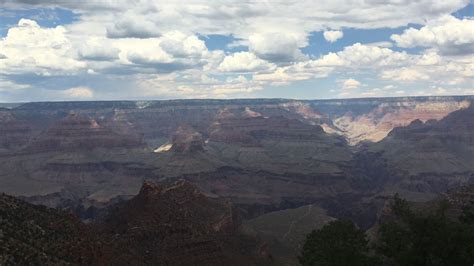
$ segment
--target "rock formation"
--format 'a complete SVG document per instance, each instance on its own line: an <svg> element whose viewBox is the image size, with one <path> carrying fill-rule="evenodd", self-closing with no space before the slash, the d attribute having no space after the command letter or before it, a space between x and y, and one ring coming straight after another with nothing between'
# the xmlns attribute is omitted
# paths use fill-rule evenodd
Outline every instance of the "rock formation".
<svg viewBox="0 0 474 266"><path fill-rule="evenodd" d="M256 238L239 232L240 221L236 212L230 203L208 198L200 192L198 188L184 180L170 185L159 186L149 182L144 183L138 195L130 200L113 206L103 220L89 225L82 224L78 219L69 214L44 207L35 206L5 195L0 195L0 235L0 263L5 264L65 264L96 265L260 265L268 265L272 259L266 255L265 248Z"/></svg>
<svg viewBox="0 0 474 266"><path fill-rule="evenodd" d="M19 119L14 116L9 109L0 108L0 153L3 150L16 150L20 149L27 144L32 133L32 129L26 122Z"/></svg>
<svg viewBox="0 0 474 266"><path fill-rule="evenodd" d="M183 125L178 128L176 132L172 135L171 140L172 146L171 150L175 152L182 153L191 153L204 150L204 141L202 135L191 127Z"/></svg>
<svg viewBox="0 0 474 266"><path fill-rule="evenodd" d="M142 145L141 140L126 135L122 135L114 132L109 129L102 126L95 120L79 114L72 113L54 125L45 132L32 141L32 142L27 148L28 152L68 151L89 150L104 148L110 149L115 148L132 148Z"/></svg>

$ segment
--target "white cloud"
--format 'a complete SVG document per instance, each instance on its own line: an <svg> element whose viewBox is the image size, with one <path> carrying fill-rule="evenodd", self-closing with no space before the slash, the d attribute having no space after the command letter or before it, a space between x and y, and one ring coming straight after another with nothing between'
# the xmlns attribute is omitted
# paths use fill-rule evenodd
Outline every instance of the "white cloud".
<svg viewBox="0 0 474 266"><path fill-rule="evenodd" d="M280 32L270 32L272 33L254 34L249 37L249 50L255 53L259 57L266 60L273 62L289 62L302 60L306 58L299 49L300 46L306 45L306 39L301 37L294 34L287 34Z"/></svg>
<svg viewBox="0 0 474 266"><path fill-rule="evenodd" d="M381 47L385 48L389 48L393 47L393 43L389 41L382 41L378 42L366 43L363 45L372 46Z"/></svg>
<svg viewBox="0 0 474 266"><path fill-rule="evenodd" d="M348 78L350 79L343 80L339 82L342 84L339 94L338 93L339 97L355 97L359 95L360 93L358 89L363 85L358 81L352 78Z"/></svg>
<svg viewBox="0 0 474 266"><path fill-rule="evenodd" d="M436 52L432 51L428 51L427 53L424 53L418 61L417 64L423 66L429 66L436 65L440 63L442 59L441 58Z"/></svg>
<svg viewBox="0 0 474 266"><path fill-rule="evenodd" d="M159 37L161 34L156 24L149 20L143 19L143 17L135 17L131 16L127 16L121 17L113 25L109 25L106 29L108 39L109 38L144 38Z"/></svg>
<svg viewBox="0 0 474 266"><path fill-rule="evenodd" d="M149 79L140 81L140 85L136 88L137 92L148 97L173 98L217 98L242 97L246 95L263 89L262 82L246 78L245 76L241 75L229 77L224 81L218 81L209 76L204 77L197 71L190 70L186 77L174 74L169 74L163 78L163 76L157 76L156 79Z"/></svg>
<svg viewBox="0 0 474 266"><path fill-rule="evenodd" d="M329 53L317 59L299 62L291 65L277 68L273 73L261 74L254 75L254 79L269 82L275 85L282 84L287 84L292 81L305 80L316 78L323 78L334 72L339 70L352 69L355 71L379 70L385 67L392 67L403 66L413 61L413 58L404 52L396 52L390 49L371 45L365 45L358 43L345 47L343 50L336 53Z"/></svg>
<svg viewBox="0 0 474 266"><path fill-rule="evenodd" d="M118 58L120 50L114 47L109 45L104 44L108 43L103 40L95 39L92 38L89 40L79 48L78 54L80 59L84 60L99 61L113 61Z"/></svg>
<svg viewBox="0 0 474 266"><path fill-rule="evenodd" d="M447 93L447 89L441 87L437 87L436 90L436 94L439 95L443 95Z"/></svg>
<svg viewBox="0 0 474 266"><path fill-rule="evenodd" d="M105 1L101 0L67 1L59 0L4 0L2 3L5 8L31 7L32 5L46 7L61 7L74 10L82 14L115 12L116 19L111 20L110 26L117 24L116 30L135 28L139 29L160 28L170 31L169 27L173 24L175 29L183 31L198 32L205 34L220 33L233 33L250 32L254 33L263 27L272 27L275 33L280 29L302 29L305 33L330 28L338 29L342 27L363 28L392 27L402 26L412 23L423 24L426 20L436 18L443 14L449 14L467 5L470 0L453 0L449 1L429 0L419 0L415 1L407 0L385 1L377 0L355 1L341 0L295 1L290 4L286 1L243 1L233 0L217 1L195 0L188 1L185 6L179 2L159 0L142 0L138 1L124 0ZM144 34L138 34L147 36L150 30L145 30ZM140 27L130 27L134 23ZM128 22L121 24L122 19Z"/></svg>
<svg viewBox="0 0 474 266"><path fill-rule="evenodd" d="M458 85L462 84L467 85L474 83L474 55L449 57L439 55L434 50L427 50L422 55L413 55L403 64L381 69L379 76L383 79L387 79L402 82L418 82L422 81L440 85Z"/></svg>
<svg viewBox="0 0 474 266"><path fill-rule="evenodd" d="M94 94L93 90L87 87L72 87L74 88L70 88L61 92L61 94L67 98L76 99L88 99L93 97L95 95Z"/></svg>
<svg viewBox="0 0 474 266"><path fill-rule="evenodd" d="M396 52L388 48L376 47L378 46L365 45L358 43L344 48L343 52L338 52L337 55L344 61L346 66L389 66L403 64L407 60L409 56L404 52Z"/></svg>
<svg viewBox="0 0 474 266"><path fill-rule="evenodd" d="M343 37L343 32L341 31L325 31L323 34L325 40L331 43L335 42Z"/></svg>
<svg viewBox="0 0 474 266"><path fill-rule="evenodd" d="M343 84L342 88L345 90L350 90L358 88L361 86L361 83L358 81L354 79L351 78L346 80L341 84Z"/></svg>
<svg viewBox="0 0 474 266"><path fill-rule="evenodd" d="M17 90L26 89L30 88L30 86L26 84L19 84L14 82L0 77L0 92L3 91L8 91Z"/></svg>
<svg viewBox="0 0 474 266"><path fill-rule="evenodd" d="M444 16L438 19L429 21L427 24L420 29L410 28L404 31L404 33L400 35L392 35L391 37L396 43L400 47L408 48L420 46L421 47L432 47L437 49L442 53L448 55L470 54L474 53L474 20L470 18L459 19L452 16Z"/></svg>
<svg viewBox="0 0 474 266"><path fill-rule="evenodd" d="M410 57L404 52L396 52L390 49L371 45L365 45L358 43L345 47L342 51L335 53L330 53L312 62L312 64L320 66L329 66L352 67L363 67L386 66L390 66L404 64Z"/></svg>
<svg viewBox="0 0 474 266"><path fill-rule="evenodd" d="M237 93L249 93L261 90L264 88L258 84L252 81L247 80L245 77L240 75L239 77L227 79L225 83L212 86L212 94L220 98L225 97L229 95L234 95Z"/></svg>
<svg viewBox="0 0 474 266"><path fill-rule="evenodd" d="M27 78L17 88L44 89L50 85L67 88L86 77L90 86L96 87L93 82L109 85L109 95L115 96L113 88L126 98L138 94L143 97L212 97L245 96L268 86L286 85L293 82L327 77L333 82L341 74L360 80L362 74L373 77L373 82L392 80L395 84L402 83L431 82L442 88L472 86L474 75L474 58L468 55L466 45L472 44L472 35L468 36L472 18L458 19L446 15L467 5L469 0L438 1L434 0L393 0L388 1L374 0L358 1L336 0L306 1L247 1L227 0L215 2L192 0L184 4L176 2L157 0L119 0L109 1L97 0L73 1L47 0L6 0L1 3L4 8L59 7L70 9L78 18L68 25L46 28L31 20L23 20L16 26L11 27L4 39L0 39L0 79L9 80L11 84L20 84L12 76L34 75L43 77L60 76L53 82L60 81L66 84L47 84L52 81L35 82ZM391 41L365 44L356 43L321 56L303 54L302 50L307 46L312 33L332 29L354 28L359 29L390 28L405 26L409 23L421 24L423 28L408 30ZM231 53L220 50L209 50L202 38L214 34L232 36L233 42L227 46L238 52ZM394 42L400 47L431 47L420 54L411 54L390 49ZM344 34L336 30L322 33L327 40L334 43ZM247 74L245 78L226 79L240 72ZM100 92L93 92L93 98L103 97L104 90L102 86ZM360 85L351 92L363 92L366 87Z"/></svg>
<svg viewBox="0 0 474 266"><path fill-rule="evenodd" d="M398 81L411 81L424 80L428 80L429 76L426 74L416 69L412 68L407 68L403 67L405 68L387 70L383 71L380 78L387 79Z"/></svg>
<svg viewBox="0 0 474 266"><path fill-rule="evenodd" d="M5 55L4 59L0 60L0 74L12 74L33 73L39 75L47 76L63 74L74 72L84 67L85 63L73 59L75 55L71 41L68 39L66 30L63 26L58 26L54 28L41 28L35 21L26 19L21 19L17 25L9 29L6 37L0 40L0 51Z"/></svg>
<svg viewBox="0 0 474 266"><path fill-rule="evenodd" d="M246 72L263 71L267 71L272 69L276 66L266 61L258 58L253 53L247 52L239 52L226 56L217 69L224 72Z"/></svg>
<svg viewBox="0 0 474 266"><path fill-rule="evenodd" d="M269 73L259 73L253 75L253 79L257 81L268 83L274 86L287 85L294 81L298 81L327 77L333 70L333 68L324 66L320 67L313 64L310 60L309 62L301 62L288 66L280 67L276 68L273 72Z"/></svg>
<svg viewBox="0 0 474 266"><path fill-rule="evenodd" d="M173 31L165 34L161 40L160 45L163 50L169 54L173 55L174 57L185 58L197 58L201 57L207 53L208 51L205 43L194 35L187 35L181 32L177 31Z"/></svg>
<svg viewBox="0 0 474 266"><path fill-rule="evenodd" d="M146 39L137 38L103 39L103 43L108 43L108 47L114 47L119 49L119 60L120 64L96 65L89 64L92 66L102 68L110 68L110 71L127 71L131 74L138 73L150 74L157 73L167 73L195 68L201 69L218 64L222 59L223 55L223 51L209 51L204 42L194 35L190 35L177 31L165 32L160 38L144 38Z"/></svg>

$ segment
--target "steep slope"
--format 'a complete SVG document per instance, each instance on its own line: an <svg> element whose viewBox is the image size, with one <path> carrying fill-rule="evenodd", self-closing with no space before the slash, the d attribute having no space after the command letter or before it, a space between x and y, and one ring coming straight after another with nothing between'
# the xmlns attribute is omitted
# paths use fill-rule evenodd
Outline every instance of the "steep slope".
<svg viewBox="0 0 474 266"><path fill-rule="evenodd" d="M442 98L432 97L424 99L408 98L396 98L388 101L382 100L365 101L365 106L366 110L359 110L355 105L357 101L346 103L349 105L344 113L335 113L330 124L324 127L328 132L340 134L347 138L348 142L353 145L366 141L377 142L386 137L393 128L406 126L414 120L420 120L424 122L434 119L439 120L443 118L452 112L469 106L469 97L465 100L452 98Z"/></svg>
<svg viewBox="0 0 474 266"><path fill-rule="evenodd" d="M83 224L76 218L69 214L44 207L32 205L5 194L0 194L0 265L50 265L79 264L88 264L100 261L100 246L95 243L89 227Z"/></svg>
<svg viewBox="0 0 474 266"><path fill-rule="evenodd" d="M421 97L302 101L283 99L193 100L154 101L66 102L27 103L4 111L18 124L1 128L0 140L5 139L19 149L5 149L0 155L0 190L16 195L44 197L45 203L62 202L62 197L87 202L97 202L101 205L119 196L129 197L137 194L144 179L166 180L184 178L191 180L211 194L229 198L238 203L250 206L247 210L254 215L265 211L299 206L329 197L333 199L342 193L356 195L376 192L384 188L387 180L403 180L391 177L404 175L404 167L423 173L442 175L443 164L452 164L451 156L467 158L472 154L463 148L450 152L445 162L433 163L426 159L425 170L418 167L407 167L417 161L407 159L399 164L389 158L392 150L400 159L406 155L402 150L411 148L394 143L354 154L360 147L348 147L357 132L366 134L356 141L362 141L378 129L369 128L365 129L337 126L338 119L347 115L353 118L352 125L360 126L358 118L363 116L366 122L383 125L383 133L398 125L404 125L417 118L424 121L433 118L439 119L452 111L462 107L472 96L458 97ZM403 188L427 194L443 190L447 184L440 184L433 175L424 181L404 183ZM445 152L433 146L432 153L424 153L427 158ZM397 181L387 189L394 192L402 184ZM451 175L452 185L464 178L464 172L462 177ZM462 170L470 161L457 160ZM378 156L386 152L387 158ZM334 133L325 133L320 128Z"/></svg>
<svg viewBox="0 0 474 266"><path fill-rule="evenodd" d="M15 151L3 154L0 160L0 185L3 191L14 195L35 196L61 192L66 189L82 196L90 194L94 198L98 200L107 200L117 195L125 195L136 194L144 178L152 176L152 169L144 164L142 158L146 152L144 143L138 136L115 132L107 126L103 126L95 120L84 115L73 113L53 123L39 135L31 139L25 147ZM105 188L106 192L100 192Z"/></svg>
<svg viewBox="0 0 474 266"><path fill-rule="evenodd" d="M159 186L145 182L137 196L130 200L113 206L103 220L89 225L82 224L77 218L69 214L52 209L32 205L6 195L0 195L0 264L69 264L92 265L264 265L271 263L271 259L264 245L260 244L255 237L239 232L240 221L231 204L204 196L196 187L183 181L168 185Z"/></svg>
<svg viewBox="0 0 474 266"><path fill-rule="evenodd" d="M473 182L474 172L474 106L469 107L452 113L439 121L428 121L424 123L417 119L406 127L395 128L385 140L369 146L368 152L379 154L381 160L385 160L390 168L395 170L398 174L393 181L397 187L413 191L424 192L440 192L469 182Z"/></svg>
<svg viewBox="0 0 474 266"><path fill-rule="evenodd" d="M226 109L221 110L216 116L214 121L206 131L200 132L189 126L181 127L171 135L170 140L155 150L156 156L152 163L164 177L178 177L184 174L193 174L215 172L224 166L249 171L264 171L280 175L284 173L293 173L301 175L329 175L341 176L343 172L341 166L351 159L351 153L342 137L327 135L319 126L307 124L295 119L290 119L282 116L272 117L265 117L247 107L243 112L231 112ZM207 140L203 141L204 136L208 136ZM190 150L194 152L182 152Z"/></svg>
<svg viewBox="0 0 474 266"><path fill-rule="evenodd" d="M267 213L254 219L245 221L245 225L247 226L268 243L270 252L273 254L276 265L299 265L297 260L307 234L322 227L325 224L335 219L327 215L325 210L315 205L306 205L295 209L290 209Z"/></svg>
<svg viewBox="0 0 474 266"><path fill-rule="evenodd" d="M114 132L109 129L102 126L95 120L82 115L75 114L71 114L54 125L36 139L28 146L26 150L31 153L36 152L63 151L70 151L91 150L101 148L125 148L140 147L142 144L140 139L134 138L126 135L122 135Z"/></svg>
<svg viewBox="0 0 474 266"><path fill-rule="evenodd" d="M209 130L209 147L213 147L218 156L226 160L239 162L246 169L255 169L278 173L284 172L307 173L319 173L340 174L341 170L338 165L350 159L350 152L344 140L338 137L327 135L320 126L307 124L295 119L291 119L281 116L269 117L240 115L242 116L232 116L218 117Z"/></svg>
<svg viewBox="0 0 474 266"><path fill-rule="evenodd" d="M211 126L220 110L225 109L233 113L241 113L248 109L265 117L283 116L289 119L295 119L313 125L322 125L328 132L342 134L352 145L364 141L377 141L384 137L394 127L408 125L411 121L418 119L425 121L432 119L440 119L452 112L466 106L466 101L472 100L474 96L456 96L454 97L415 97L393 98L351 99L301 101L286 99L249 99L227 100L192 100L146 101L75 102L55 102L29 103L16 106L10 110L12 114L36 129L44 130L71 112L76 112L96 120L100 124L108 127L119 133L123 132L143 136L143 140L152 147L156 147L162 144L182 124L188 125L203 133Z"/></svg>
<svg viewBox="0 0 474 266"><path fill-rule="evenodd" d="M473 183L457 187L441 193L431 200L421 202L413 201L407 201L409 207L414 211L421 213L421 214L436 213L442 208L445 216L450 219L455 220L460 220L467 223L474 223L474 185ZM383 208L379 213L379 217L376 224L368 232L371 237L376 237L377 232L380 227L380 224L394 219L394 214L391 205L393 202L393 196L385 197L386 201Z"/></svg>
<svg viewBox="0 0 474 266"><path fill-rule="evenodd" d="M0 153L5 152L9 152L23 148L27 144L30 137L31 137L32 131L31 127L24 121L21 120L14 116L9 109L0 108Z"/></svg>
<svg viewBox="0 0 474 266"><path fill-rule="evenodd" d="M184 153L174 150L175 144L167 149L161 148L152 164L157 167L163 181L172 177L186 179L196 184L208 193L221 197L228 198L247 210L251 218L268 209L279 209L285 206L300 206L322 198L352 191L345 174L351 159L351 152L342 137L328 135L319 127L281 116L273 117L266 117L249 108L239 112L234 112L224 109L217 114L214 122L208 130L209 139L205 143L205 147L193 153Z"/></svg>
<svg viewBox="0 0 474 266"><path fill-rule="evenodd" d="M199 151L204 151L204 141L202 135L191 127L187 126L180 126L177 130L172 136L171 140L172 144L172 150L179 153L193 153Z"/></svg>
<svg viewBox="0 0 474 266"><path fill-rule="evenodd" d="M110 263L141 264L147 264L151 262L158 262L169 265L262 265L270 262L265 255L265 250L259 247L255 238L243 235L239 231L240 221L236 212L230 203L208 198L201 193L198 188L185 181L180 181L167 186L159 186L149 182L145 182L138 195L132 199L113 208L100 226L110 236L107 240L114 251Z"/></svg>

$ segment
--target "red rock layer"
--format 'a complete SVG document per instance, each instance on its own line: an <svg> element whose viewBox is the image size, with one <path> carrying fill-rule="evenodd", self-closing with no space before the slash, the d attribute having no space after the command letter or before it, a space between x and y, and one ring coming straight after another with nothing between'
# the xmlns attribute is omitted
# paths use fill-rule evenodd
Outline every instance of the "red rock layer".
<svg viewBox="0 0 474 266"><path fill-rule="evenodd" d="M72 114L54 125L32 142L27 148L28 151L33 152L64 151L69 151L92 150L98 148L132 148L142 146L141 140L133 136L122 135L100 125L96 120L90 119L84 116L75 114Z"/></svg>

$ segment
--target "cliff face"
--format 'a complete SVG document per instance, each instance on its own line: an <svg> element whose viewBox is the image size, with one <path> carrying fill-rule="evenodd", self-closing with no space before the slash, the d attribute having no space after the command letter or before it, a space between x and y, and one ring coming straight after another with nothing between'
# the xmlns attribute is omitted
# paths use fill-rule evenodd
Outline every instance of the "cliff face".
<svg viewBox="0 0 474 266"><path fill-rule="evenodd" d="M246 208L250 216L273 210L310 204L320 200L326 202L342 194L349 195L348 199L356 199L367 193L388 192L400 189L425 195L441 191L447 187L469 182L472 171L472 131L469 127L472 117L466 114L450 122L457 113L447 114L465 106L473 96L459 97L436 97L303 101L279 99L203 100L124 102L81 102L29 103L9 109L2 109L0 142L4 143L0 151L0 189L5 192L25 196L36 196L36 202L61 202L62 195L72 193L79 202L107 202L122 196L128 197L138 194L143 179L164 180L185 178L197 184L209 194L229 198ZM406 129L398 129L374 145L368 140L379 140L395 127L408 125L417 118L421 121L420 130L416 123ZM342 204L327 204L339 208ZM432 119L441 119L439 123Z"/></svg>
<svg viewBox="0 0 474 266"><path fill-rule="evenodd" d="M9 109L4 109L0 108L0 151L5 150L9 151L21 148L28 143L29 139L33 133L31 128L28 123L17 118L12 113Z"/></svg>
<svg viewBox="0 0 474 266"><path fill-rule="evenodd" d="M24 110L17 114L22 117L22 122L31 125L31 129L22 139L24 144L8 141L12 145L12 149L0 153L0 168L3 174L0 180L4 191L15 195L36 196L60 192L65 189L73 190L78 195L84 196L83 190L92 190L92 193L100 191L101 187L114 187L113 183L117 184L115 192L98 195L97 199L110 199L118 194L136 194L143 179L150 176L150 170L138 162L127 160L145 148L145 143L136 135L114 130L110 123L99 122L93 118L73 112L60 119L45 124L45 129L41 131L38 125L37 113L31 112L32 118L24 114ZM8 133L1 136L9 138ZM12 132L12 127L8 132Z"/></svg>
<svg viewBox="0 0 474 266"><path fill-rule="evenodd" d="M254 145L259 145L260 141L273 139L294 141L292 142L316 140L324 138L323 130L318 126L314 126L307 124L295 119L291 119L281 116L274 117L252 116L229 117L221 118L214 122L210 129L210 141L230 143L238 143L251 146Z"/></svg>
<svg viewBox="0 0 474 266"><path fill-rule="evenodd" d="M59 121L46 131L31 142L26 149L29 152L71 151L90 150L102 148L108 149L119 148L128 148L139 147L142 145L141 140L133 137L117 133L101 125L95 120L81 115L71 114Z"/></svg>
<svg viewBox="0 0 474 266"><path fill-rule="evenodd" d="M204 150L204 141L201 133L198 132L191 127L187 126L180 126L174 134L172 135L171 140L172 150L179 153L192 153Z"/></svg>
<svg viewBox="0 0 474 266"><path fill-rule="evenodd" d="M137 196L129 201L114 207L105 219L101 226L111 235L120 235L119 239L110 239L110 244L114 250L112 262L126 262L130 264L157 262L169 265L246 265L265 264L271 262L265 257L259 257L259 246L256 239L239 233L240 220L235 210L230 203L208 198L202 194L197 187L185 181L179 181L168 186L145 183Z"/></svg>
<svg viewBox="0 0 474 266"><path fill-rule="evenodd" d="M181 125L188 125L203 135L204 139L208 138L208 130L218 121L224 122L226 113L234 118L283 117L292 120L298 120L304 123L314 125L322 125L327 132L340 134L351 144L357 144L364 141L378 141L385 137L394 127L405 126L415 119L426 121L432 119L441 119L451 112L466 107L473 98L471 95L462 97L440 97L394 98L304 101L277 99L221 100L201 100L126 102L74 102L52 103L30 103L21 105L11 109L2 109L9 115L20 118L22 122L32 129L29 140L37 137L38 132L44 132L63 119L72 112L96 121L100 125L118 134L142 138L150 147L157 147L164 139L168 139Z"/></svg>
<svg viewBox="0 0 474 266"><path fill-rule="evenodd" d="M365 112L360 114L349 112L341 116L336 117L333 121L335 132L346 137L350 144L354 145L364 141L368 141L377 142L386 137L393 128L406 126L416 119L425 122L429 120L440 120L452 112L469 106L469 101L458 101L450 100L444 101L420 102L410 100L391 103L381 103L368 112Z"/></svg>
<svg viewBox="0 0 474 266"><path fill-rule="evenodd" d="M468 182L473 182L474 172L474 123L473 116L473 106L453 112L439 121L430 120L424 123L420 120L416 120L406 127L395 128L383 141L368 146L370 152L379 153L381 159L386 161L389 167L398 173L396 180L397 186L406 189L419 192L428 191L436 191L441 192Z"/></svg>
<svg viewBox="0 0 474 266"><path fill-rule="evenodd" d="M88 226L81 224L78 219L56 211L36 207L7 198L0 202L1 223L7 220L9 231L1 229L9 242L1 242L0 247L21 246L20 250L0 258L0 265L26 253L39 259L39 263L80 263L99 264L105 260L117 264L154 264L158 263L201 265L243 264L248 265L269 263L267 247L244 232L240 216L252 220L247 223L261 236L273 242L268 246L278 253L277 260L288 261L288 254L298 254L286 244L298 245L303 235L317 225L334 218L350 218L362 228L369 228L375 224L387 196L397 192L412 201L426 201L447 190L474 182L474 107L466 108L474 96L460 97L365 99L310 101L278 100L198 100L182 101L33 103L0 110L0 191L22 196L32 202L73 210L88 219L99 217L103 219ZM144 179L156 181L159 185L148 182L142 185ZM17 226L28 229L20 232ZM84 261L84 255L93 261ZM236 209L243 212L237 216Z"/></svg>
<svg viewBox="0 0 474 266"><path fill-rule="evenodd" d="M95 263L100 261L100 247L94 241L89 227L81 223L79 219L69 214L44 207L32 205L5 194L0 194L0 264L5 265L29 265L34 264L38 265L83 264L88 264Z"/></svg>
<svg viewBox="0 0 474 266"><path fill-rule="evenodd" d="M111 207L110 211L101 222L85 225L72 215L44 207L35 206L5 195L0 195L0 204L1 244L0 262L8 264L24 263L54 264L68 263L86 265L221 265L265 265L271 262L262 245L253 237L242 234L239 230L240 220L231 204L205 197L195 186L183 181L168 185L158 186L146 181L137 196L130 200Z"/></svg>

